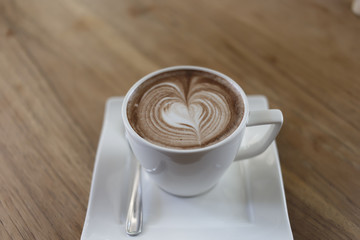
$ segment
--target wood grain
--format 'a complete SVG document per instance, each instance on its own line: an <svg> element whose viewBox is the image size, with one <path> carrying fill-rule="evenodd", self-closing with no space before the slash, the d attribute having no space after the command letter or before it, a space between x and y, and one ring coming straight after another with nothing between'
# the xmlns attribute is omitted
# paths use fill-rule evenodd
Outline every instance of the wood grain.
<svg viewBox="0 0 360 240"><path fill-rule="evenodd" d="M295 239L360 239L360 65L360 18L351 13L351 0L257 1L246 0L204 1L159 1L69 0L57 1L35 0L1 0L0 8L0 239L79 239L86 212L95 154L101 128L105 101L111 96L124 95L133 83L148 72L167 66L186 64L205 66L218 70L234 78L248 94L263 94L267 96L272 107L282 109L286 123L277 139L280 156L290 221Z"/></svg>

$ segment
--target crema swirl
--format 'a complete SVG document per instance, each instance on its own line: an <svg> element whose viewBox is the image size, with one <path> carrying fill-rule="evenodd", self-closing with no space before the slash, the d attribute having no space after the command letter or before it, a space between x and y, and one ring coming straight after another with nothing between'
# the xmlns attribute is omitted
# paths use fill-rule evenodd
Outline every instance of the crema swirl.
<svg viewBox="0 0 360 240"><path fill-rule="evenodd" d="M204 147L213 144L222 140L231 134L239 125L242 119L244 109L244 105L240 95L232 84L224 79L216 75L196 70L176 70L158 75L147 80L139 86L130 98L127 108L127 113L129 121L135 131L143 138L155 144L167 147L184 149Z"/></svg>

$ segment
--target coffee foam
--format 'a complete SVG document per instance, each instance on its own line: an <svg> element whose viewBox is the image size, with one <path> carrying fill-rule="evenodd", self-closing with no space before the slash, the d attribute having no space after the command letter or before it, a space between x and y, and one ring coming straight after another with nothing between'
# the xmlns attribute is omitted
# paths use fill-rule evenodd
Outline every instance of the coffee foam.
<svg viewBox="0 0 360 240"><path fill-rule="evenodd" d="M191 70L178 70L161 74L149 79L140 85L130 98L127 107L127 113L129 121L135 131L142 137L149 141L158 145L174 148L186 149L204 147L220 141L231 134L237 127L240 123L243 115L244 107L241 96L229 82L215 75L206 72Z"/></svg>

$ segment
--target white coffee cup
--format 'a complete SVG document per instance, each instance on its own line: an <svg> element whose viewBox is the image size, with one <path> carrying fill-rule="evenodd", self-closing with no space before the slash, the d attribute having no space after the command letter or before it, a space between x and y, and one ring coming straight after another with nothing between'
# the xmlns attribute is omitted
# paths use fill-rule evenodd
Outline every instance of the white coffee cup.
<svg viewBox="0 0 360 240"><path fill-rule="evenodd" d="M192 66L175 66L156 71L147 75L134 84L125 96L122 109L122 117L125 127L127 138L134 154L153 181L163 190L174 195L181 196L194 196L205 192L209 190L217 183L233 161L251 158L265 151L275 138L279 132L283 122L283 116L281 111L275 109L256 111L250 111L247 98L241 87L229 77L219 72L207 68ZM232 83L240 94L244 103L244 115L240 124L234 132L224 139L212 145L195 149L175 149L157 145L146 140L137 134L130 124L127 115L127 105L130 97L141 83L159 74L175 70L197 70L212 73ZM272 125L260 139L245 146L241 145L246 128L260 125Z"/></svg>

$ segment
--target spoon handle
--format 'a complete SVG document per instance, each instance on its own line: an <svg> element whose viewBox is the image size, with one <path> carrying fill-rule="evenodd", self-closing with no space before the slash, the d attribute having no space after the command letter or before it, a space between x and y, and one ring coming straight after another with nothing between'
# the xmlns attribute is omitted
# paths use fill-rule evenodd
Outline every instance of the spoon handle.
<svg viewBox="0 0 360 240"><path fill-rule="evenodd" d="M140 180L141 180L141 166L138 162L134 180L131 197L126 221L126 233L131 236L135 236L141 233L142 227L143 218L142 213L142 192Z"/></svg>

